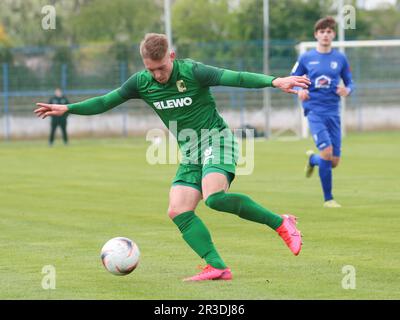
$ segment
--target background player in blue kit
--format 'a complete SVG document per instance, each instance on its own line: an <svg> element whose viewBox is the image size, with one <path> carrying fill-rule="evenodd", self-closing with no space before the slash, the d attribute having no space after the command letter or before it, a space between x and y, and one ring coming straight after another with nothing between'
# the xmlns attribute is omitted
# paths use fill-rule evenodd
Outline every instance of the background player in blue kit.
<svg viewBox="0 0 400 320"><path fill-rule="evenodd" d="M339 203L335 201L332 192L332 169L338 166L341 154L341 125L339 104L341 96L347 97L353 90L351 71L346 56L332 47L332 42L336 35L336 23L333 17L326 17L317 21L314 27L314 35L317 41L317 47L301 55L292 70L292 75L305 75L312 81L308 89L299 90L298 95L302 102L304 113L308 120L309 127L316 145L320 152L316 154L311 150L307 151L306 177L311 177L315 167L319 166L319 174L324 196L324 207L335 208L340 207ZM339 84L342 78L344 86Z"/></svg>

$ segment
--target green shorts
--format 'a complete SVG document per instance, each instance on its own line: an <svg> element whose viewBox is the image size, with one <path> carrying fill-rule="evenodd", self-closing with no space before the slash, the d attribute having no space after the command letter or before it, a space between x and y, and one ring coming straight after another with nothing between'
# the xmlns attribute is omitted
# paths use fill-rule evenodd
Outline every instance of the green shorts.
<svg viewBox="0 0 400 320"><path fill-rule="evenodd" d="M193 187L201 192L202 190L202 180L208 173L215 172L223 174L226 176L229 184L229 186L235 177L235 172L238 156L238 146L235 138L232 136L230 141L220 142L220 144L206 147L202 152L201 157L197 158L198 163L194 163L185 159L182 162L179 166L176 174L171 185L181 185Z"/></svg>
<svg viewBox="0 0 400 320"><path fill-rule="evenodd" d="M227 178L229 186L235 177L235 165L222 164L218 165L212 164L203 166L200 164L183 164L181 163L178 168L177 172L174 179L173 178L172 186L179 185L188 186L196 189L202 192L202 179L209 173L215 172L219 173L224 174Z"/></svg>

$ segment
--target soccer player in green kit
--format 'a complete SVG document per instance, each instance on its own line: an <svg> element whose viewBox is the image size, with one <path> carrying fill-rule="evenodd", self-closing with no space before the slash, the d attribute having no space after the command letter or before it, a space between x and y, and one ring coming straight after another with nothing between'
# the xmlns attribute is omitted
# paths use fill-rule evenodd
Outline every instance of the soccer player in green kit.
<svg viewBox="0 0 400 320"><path fill-rule="evenodd" d="M276 214L265 208L246 195L227 192L234 177L237 155L234 136L216 109L215 101L210 92L210 86L227 86L253 88L276 87L285 92L297 94L293 87L307 88L310 83L306 77L294 76L278 78L261 74L233 71L209 66L187 59L175 59L175 53L170 51L166 35L151 33L145 36L140 45L140 53L146 69L132 75L121 87L103 96L93 98L73 104L60 105L37 103L38 108L34 111L39 118L55 115L61 115L67 112L72 114L91 115L102 113L121 104L129 99L142 99L155 111L167 127L171 130L171 123L176 123L176 137L183 156L170 190L168 215L177 226L186 242L207 264L200 273L185 279L185 281L220 280L232 280L232 273L218 253L207 228L200 218L194 212L200 200L204 199L206 205L215 210L234 214L244 219L267 225L281 237L294 255L298 255L302 245L300 232L296 227L296 218L291 215L282 215ZM200 139L194 139L183 133L186 131L197 134ZM212 132L204 138L201 134L204 130ZM212 145L206 144L210 137L214 140ZM224 132L223 140L221 137L220 132ZM215 140L220 143L215 147Z"/></svg>

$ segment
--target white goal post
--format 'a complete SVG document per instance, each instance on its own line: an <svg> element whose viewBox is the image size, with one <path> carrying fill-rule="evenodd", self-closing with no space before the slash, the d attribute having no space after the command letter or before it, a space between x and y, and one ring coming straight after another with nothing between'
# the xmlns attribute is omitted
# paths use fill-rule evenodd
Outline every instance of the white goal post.
<svg viewBox="0 0 400 320"><path fill-rule="evenodd" d="M339 48L344 51L345 48L357 48L380 47L400 47L400 40L356 40L352 41L336 41L332 42L332 47ZM300 136L307 139L309 130L307 121L303 114L303 111L300 100L299 103L299 109L301 113L301 125ZM299 56L304 53L308 50L316 47L317 43L315 40L311 42L302 42L297 45L296 48L299 54ZM345 100L343 97L341 100L342 133L345 134L345 125L344 121L345 111ZM350 65L352 65L352 61L350 61ZM354 84L357 86L357 83Z"/></svg>

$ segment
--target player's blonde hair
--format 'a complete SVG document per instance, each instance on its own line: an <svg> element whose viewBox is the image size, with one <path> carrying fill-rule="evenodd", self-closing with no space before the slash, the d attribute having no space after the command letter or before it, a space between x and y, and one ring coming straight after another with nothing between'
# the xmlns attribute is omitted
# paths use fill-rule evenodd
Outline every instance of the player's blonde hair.
<svg viewBox="0 0 400 320"><path fill-rule="evenodd" d="M140 44L140 53L143 59L149 59L153 60L158 61L164 58L167 53L169 47L168 42L167 36L164 34L151 33L147 33L143 39Z"/></svg>

